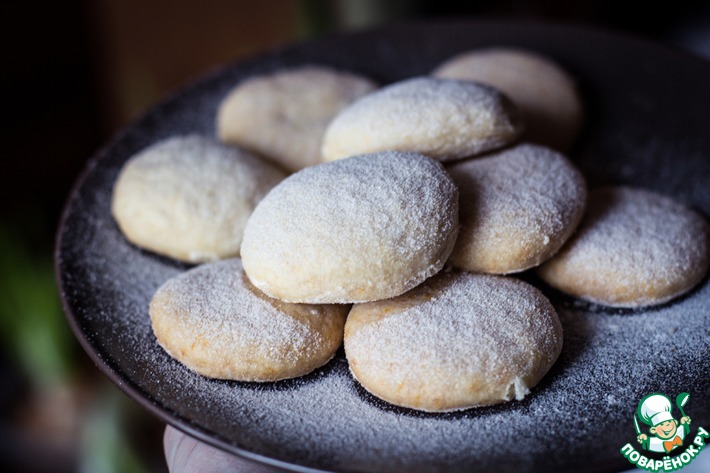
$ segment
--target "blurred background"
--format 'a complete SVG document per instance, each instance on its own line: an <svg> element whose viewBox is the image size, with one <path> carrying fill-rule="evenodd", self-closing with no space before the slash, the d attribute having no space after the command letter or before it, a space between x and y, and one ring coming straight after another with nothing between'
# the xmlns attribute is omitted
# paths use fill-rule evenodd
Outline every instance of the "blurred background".
<svg viewBox="0 0 710 473"><path fill-rule="evenodd" d="M576 1L475 1L281 0L239 1L217 0L103 0L25 1L1 0L0 5L0 29L3 67L0 79L4 109L0 134L5 156L0 179L0 405L0 470L6 472L166 472L162 448L162 425L117 390L91 363L74 339L65 320L55 285L52 258L55 231L64 200L88 158L122 127L167 94L212 69L277 46L330 33L378 26L397 21L454 18L508 18L576 23L620 31L670 44L710 58L710 6L701 1L648 2Z"/></svg>

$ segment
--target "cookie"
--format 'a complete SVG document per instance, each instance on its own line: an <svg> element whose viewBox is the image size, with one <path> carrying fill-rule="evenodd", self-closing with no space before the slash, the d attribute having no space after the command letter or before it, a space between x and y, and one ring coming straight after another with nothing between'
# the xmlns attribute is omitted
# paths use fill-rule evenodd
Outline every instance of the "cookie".
<svg viewBox="0 0 710 473"><path fill-rule="evenodd" d="M668 197L650 191L625 187L609 187L590 192L587 213L577 232L559 253L539 268L538 273L545 282L563 292L582 299L607 306L633 308L664 303L690 290L704 277L710 265L710 249L708 225L702 216Z"/></svg>
<svg viewBox="0 0 710 473"><path fill-rule="evenodd" d="M458 410L524 398L556 361L562 346L562 329L558 316L549 301L533 286L513 278L453 271L441 273L409 292L394 299L354 305L346 321L344 343L345 351L351 372L367 391L392 404L432 412Z"/></svg>
<svg viewBox="0 0 710 473"><path fill-rule="evenodd" d="M259 204L247 223L241 250L245 271L254 285L270 296L291 302L320 303L345 303L377 300L401 295L441 269L453 247L458 229L458 190L441 164L422 155L402 152L383 152L353 157L304 169L290 176L272 190Z"/></svg>
<svg viewBox="0 0 710 473"><path fill-rule="evenodd" d="M326 127L337 113L354 100L376 89L376 84L365 77L320 66L302 66L248 79L234 87L220 104L217 117L217 128L220 139L225 142L245 147L269 158L290 172L321 162L320 147Z"/></svg>
<svg viewBox="0 0 710 473"><path fill-rule="evenodd" d="M283 171L243 150L219 144L214 139L196 135L170 138L155 144L140 152L127 161L120 173L113 190L112 213L120 229L129 241L142 248L183 261L197 263L238 255L246 220L257 203L271 188L285 177Z"/></svg>
<svg viewBox="0 0 710 473"><path fill-rule="evenodd" d="M240 260L235 258L203 265L172 278L159 288L150 302L150 316L153 330L158 342L168 353L190 369L207 377L243 381L273 381L301 376L323 365L332 358L342 341L343 328L349 307L342 305L317 305L289 304L268 297L251 286L243 271Z"/></svg>
<svg viewBox="0 0 710 473"><path fill-rule="evenodd" d="M388 150L413 151L441 161L448 161L467 157L500 147L514 141L523 129L519 111L504 95L490 87L469 82L421 77L396 83L372 93L356 101L337 115L326 130L322 148L324 160L331 161L359 154Z"/></svg>
<svg viewBox="0 0 710 473"><path fill-rule="evenodd" d="M551 149L531 144L522 144L485 157L456 163L447 168L460 190L460 232L450 260L455 266L469 271L498 274L519 272L538 265L556 253L573 232L582 218L586 201L586 185L582 175L567 158Z"/></svg>
<svg viewBox="0 0 710 473"><path fill-rule="evenodd" d="M583 121L583 105L574 80L568 73L553 61L536 53L519 49L505 48L491 48L472 51L458 55L439 66L432 74L436 77L454 79L469 80L490 85L500 90L521 108L525 116L527 126L523 139L564 151L568 150L574 142L581 128Z"/></svg>

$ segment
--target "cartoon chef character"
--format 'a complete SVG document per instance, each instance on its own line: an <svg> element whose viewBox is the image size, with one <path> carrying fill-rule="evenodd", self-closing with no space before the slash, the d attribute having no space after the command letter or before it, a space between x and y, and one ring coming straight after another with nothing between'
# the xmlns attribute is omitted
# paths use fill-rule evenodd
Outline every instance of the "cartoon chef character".
<svg viewBox="0 0 710 473"><path fill-rule="evenodd" d="M667 453L677 447L682 446L684 437L689 434L690 429L689 425L692 420L687 416L681 417L680 422L681 429L678 428L679 422L671 415L672 404L669 398L661 394L652 394L643 398L640 402L637 411L637 413L642 422L651 426L649 430L651 437L639 432L637 439L644 449L654 452L662 452Z"/></svg>

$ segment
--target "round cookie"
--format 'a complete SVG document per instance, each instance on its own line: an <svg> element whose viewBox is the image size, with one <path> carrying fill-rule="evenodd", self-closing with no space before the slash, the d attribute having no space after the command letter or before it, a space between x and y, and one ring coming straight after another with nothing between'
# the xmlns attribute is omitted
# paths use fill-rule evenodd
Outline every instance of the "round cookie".
<svg viewBox="0 0 710 473"><path fill-rule="evenodd" d="M251 78L234 87L220 105L217 118L217 128L220 139L226 142L242 146L260 153L279 164L288 171L294 171L320 162L320 148L325 129L336 114L354 100L376 89L376 84L361 76L321 66L303 66Z"/></svg>
<svg viewBox="0 0 710 473"><path fill-rule="evenodd" d="M344 346L351 372L367 391L395 405L426 411L452 411L524 398L556 361L562 346L562 329L558 316L549 301L533 286L513 278L452 271L441 273L409 292L396 298L353 306L345 326Z"/></svg>
<svg viewBox="0 0 710 473"><path fill-rule="evenodd" d="M574 79L558 65L549 59L529 51L509 48L493 48L472 51L460 54L440 65L433 73L434 77L469 80L490 85L500 90L521 108L525 116L527 126L523 139L530 141L565 151L571 147L581 128L583 120L583 104L577 92Z"/></svg>
<svg viewBox="0 0 710 473"><path fill-rule="evenodd" d="M128 240L138 246L182 261L197 263L238 255L246 220L257 203L275 185L285 177L283 171L243 150L223 145L211 138L195 135L170 138L150 146L132 157L123 167L113 190L112 213L121 230Z"/></svg>
<svg viewBox="0 0 710 473"><path fill-rule="evenodd" d="M348 306L291 304L269 298L251 286L243 271L241 261L237 258L203 265L172 278L159 288L150 303L150 314L153 330L158 342L170 355L195 372L213 378L246 381L273 381L305 375L330 360L340 345Z"/></svg>
<svg viewBox="0 0 710 473"><path fill-rule="evenodd" d="M486 157L457 163L447 168L460 190L460 232L450 260L455 266L469 271L498 274L505 274L522 271L538 265L556 253L573 232L583 216L586 200L586 185L582 175L567 158L551 149L531 144L522 144Z"/></svg>
<svg viewBox="0 0 710 473"><path fill-rule="evenodd" d="M607 306L633 308L663 303L688 291L704 277L710 265L710 239L708 226L703 217L671 199L650 191L624 187L610 187L590 192L587 213L577 232L557 254L537 270L540 277L551 286L576 297Z"/></svg>
<svg viewBox="0 0 710 473"><path fill-rule="evenodd" d="M272 190L258 206L248 221L241 250L245 270L253 284L271 296L290 302L325 303L344 303L370 301L396 296L412 288L441 269L453 247L458 229L458 190L441 164L420 154L391 151L358 156L308 168L290 176Z"/></svg>
<svg viewBox="0 0 710 473"><path fill-rule="evenodd" d="M422 77L396 83L372 93L356 101L337 115L328 127L323 140L322 152L324 160L331 161L359 154L387 150L415 151L441 161L455 160L477 154L509 144L516 139L523 129L519 110L502 94L490 87L465 81L448 80Z"/></svg>

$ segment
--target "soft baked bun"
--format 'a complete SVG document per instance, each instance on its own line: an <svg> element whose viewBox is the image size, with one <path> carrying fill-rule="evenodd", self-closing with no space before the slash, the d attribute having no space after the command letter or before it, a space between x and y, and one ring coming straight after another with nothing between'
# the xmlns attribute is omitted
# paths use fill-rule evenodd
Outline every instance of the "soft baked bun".
<svg viewBox="0 0 710 473"><path fill-rule="evenodd" d="M377 85L365 77L323 66L309 65L281 70L273 73L252 77L235 86L220 104L217 117L217 129L220 140L256 151L292 172L321 162L320 148L325 130L335 115L354 100L376 89Z"/></svg>
<svg viewBox="0 0 710 473"><path fill-rule="evenodd" d="M670 198L651 191L626 187L610 187L590 191L588 210L577 232L556 255L538 269L538 274L548 284L570 295L592 302L608 306L632 308L660 304L687 292L702 280L710 266L710 234L707 222L702 216Z"/></svg>
<svg viewBox="0 0 710 473"><path fill-rule="evenodd" d="M448 161L471 156L509 144L519 136L524 128L519 110L508 98L492 87L467 81L448 80L425 77L419 77L389 85L357 100L340 112L328 126L323 140L322 153L325 161L331 161L359 154L388 150L413 151L441 161Z"/></svg>
<svg viewBox="0 0 710 473"><path fill-rule="evenodd" d="M556 312L548 300L533 286L513 278L452 271L440 273L409 292L393 299L354 305L348 317L345 328L344 347L351 372L366 390L392 404L432 412L457 410L521 399L535 386L555 362L562 348L562 328Z"/></svg>
<svg viewBox="0 0 710 473"><path fill-rule="evenodd" d="M450 259L455 266L469 271L498 274L519 272L537 266L556 253L577 227L584 213L587 192L583 176L567 158L552 149L532 144L522 144L484 157L455 163L447 168L460 190L460 219L461 227L456 245Z"/></svg>
<svg viewBox="0 0 710 473"><path fill-rule="evenodd" d="M270 189L285 177L284 172L244 150L220 144L214 139L197 135L171 137L146 148L129 159L121 170L113 191L111 211L120 229L127 239L137 246L182 261L197 263L238 255L244 229L247 219L258 202Z"/></svg>
<svg viewBox="0 0 710 473"><path fill-rule="evenodd" d="M241 250L245 271L254 285L271 296L290 302L323 303L344 303L369 301L396 296L412 288L440 270L451 252L458 232L458 190L440 163L415 153L380 152L310 167L288 177L261 201L247 223Z"/></svg>
<svg viewBox="0 0 710 473"><path fill-rule="evenodd" d="M508 48L487 48L463 53L452 58L441 65L432 73L435 77L473 81L490 85L506 94L523 112L527 125L523 139L564 151L570 150L582 126L584 113L582 101L577 91L576 83L570 74L552 60L536 53L520 49Z"/></svg>
<svg viewBox="0 0 710 473"><path fill-rule="evenodd" d="M245 276L239 258L201 265L169 280L154 294L150 304L150 314L153 330L159 344L173 357L195 372L213 378L246 381L273 381L305 375L330 360L342 343L342 333L348 306L342 305L320 305L290 304L270 298L253 287Z"/></svg>

